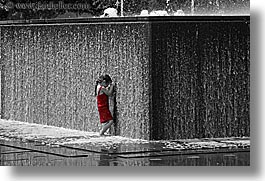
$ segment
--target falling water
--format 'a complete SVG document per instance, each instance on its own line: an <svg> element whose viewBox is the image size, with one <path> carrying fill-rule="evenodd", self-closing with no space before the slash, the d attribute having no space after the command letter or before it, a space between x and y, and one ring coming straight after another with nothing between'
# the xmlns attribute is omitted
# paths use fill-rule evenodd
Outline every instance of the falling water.
<svg viewBox="0 0 265 181"><path fill-rule="evenodd" d="M1 107L2 118L57 126L90 131L99 131L99 120L94 93L94 88L95 82L98 76L104 73L110 74L117 85L116 102L117 110L116 117L116 134L130 137L147 138L149 130L148 126L149 120L148 94L149 90L148 78L149 72L148 66L149 56L147 23L129 24L113 24L105 23L107 24L62 25L32 25L4 26L0 27L1 35L2 88L2 109Z"/></svg>
<svg viewBox="0 0 265 181"><path fill-rule="evenodd" d="M140 17L134 21L112 23L103 21L80 24L65 24L5 25L0 27L1 84L1 118L44 124L89 131L98 131L100 124L94 94L94 87L95 81L99 75L105 73L110 74L117 85L116 90L116 97L109 100L115 100L115 129L111 129L115 134L134 138L151 139L168 139L214 137L249 136L250 132L249 107L249 45L249 25L243 20L232 22L202 20L197 22L191 21L178 21L177 17L168 17L169 21L163 20L155 21L139 21Z"/></svg>
<svg viewBox="0 0 265 181"><path fill-rule="evenodd" d="M245 22L213 22L205 21L194 23L157 23L152 26L152 35L153 39L152 50L153 57L152 62L152 129L151 138L156 139L202 138L241 136L250 136L250 130L249 105L250 97L249 70L250 56L249 52L250 44L249 24Z"/></svg>

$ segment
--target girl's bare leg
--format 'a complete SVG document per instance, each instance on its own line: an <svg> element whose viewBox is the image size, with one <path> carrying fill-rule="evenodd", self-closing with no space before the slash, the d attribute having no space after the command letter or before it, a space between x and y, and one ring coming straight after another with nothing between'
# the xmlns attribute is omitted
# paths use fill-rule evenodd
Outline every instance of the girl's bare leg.
<svg viewBox="0 0 265 181"><path fill-rule="evenodd" d="M111 120L107 122L103 127L100 132L100 136L104 135L104 133L105 133L107 129L109 129L112 124L113 124L113 120Z"/></svg>

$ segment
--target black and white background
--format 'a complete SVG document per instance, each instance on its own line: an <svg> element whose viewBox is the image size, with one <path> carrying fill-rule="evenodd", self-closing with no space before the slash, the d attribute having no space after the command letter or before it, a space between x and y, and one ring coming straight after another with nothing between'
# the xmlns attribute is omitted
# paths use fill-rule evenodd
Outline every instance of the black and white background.
<svg viewBox="0 0 265 181"><path fill-rule="evenodd" d="M133 180L137 179L146 180L222 180L264 180L264 154L264 146L263 141L264 135L263 131L264 127L264 97L263 92L265 92L264 87L264 66L264 31L264 2L261 0L251 0L251 66L250 70L251 74L251 104L250 109L251 126L251 167L247 168L233 167L218 168L196 167L180 167L174 168L166 167L144 168L84 168L80 167L70 168L13 168L1 167L1 180L64 180Z"/></svg>

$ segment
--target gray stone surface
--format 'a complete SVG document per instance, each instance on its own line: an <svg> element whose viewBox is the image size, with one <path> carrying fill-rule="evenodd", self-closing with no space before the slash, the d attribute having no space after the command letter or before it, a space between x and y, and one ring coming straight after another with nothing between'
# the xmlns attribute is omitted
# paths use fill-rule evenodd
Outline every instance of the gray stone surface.
<svg viewBox="0 0 265 181"><path fill-rule="evenodd" d="M31 124L14 121L0 120L0 165L11 166L182 166L186 165L193 166L232 166L246 166L250 165L250 141L249 137L241 138L196 139L184 140L157 141L153 141L134 139L123 137L111 136L99 137L98 133L90 132L86 132L36 124Z"/></svg>

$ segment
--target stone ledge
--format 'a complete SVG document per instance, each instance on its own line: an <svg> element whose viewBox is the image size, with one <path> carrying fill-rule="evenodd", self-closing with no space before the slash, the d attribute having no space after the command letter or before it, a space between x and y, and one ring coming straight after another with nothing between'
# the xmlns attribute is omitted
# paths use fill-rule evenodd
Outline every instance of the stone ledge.
<svg viewBox="0 0 265 181"><path fill-rule="evenodd" d="M122 23L138 22L136 23L145 22L169 22L194 21L196 22L205 21L250 21L250 16L248 15L243 15L241 16L148 16L144 17L140 16L132 17L122 17L100 18L79 18L57 19L43 19L21 20L14 20L0 21L0 25L16 25L41 24L63 24L68 23L72 24L79 23L111 23L109 22L115 23L124 22Z"/></svg>

